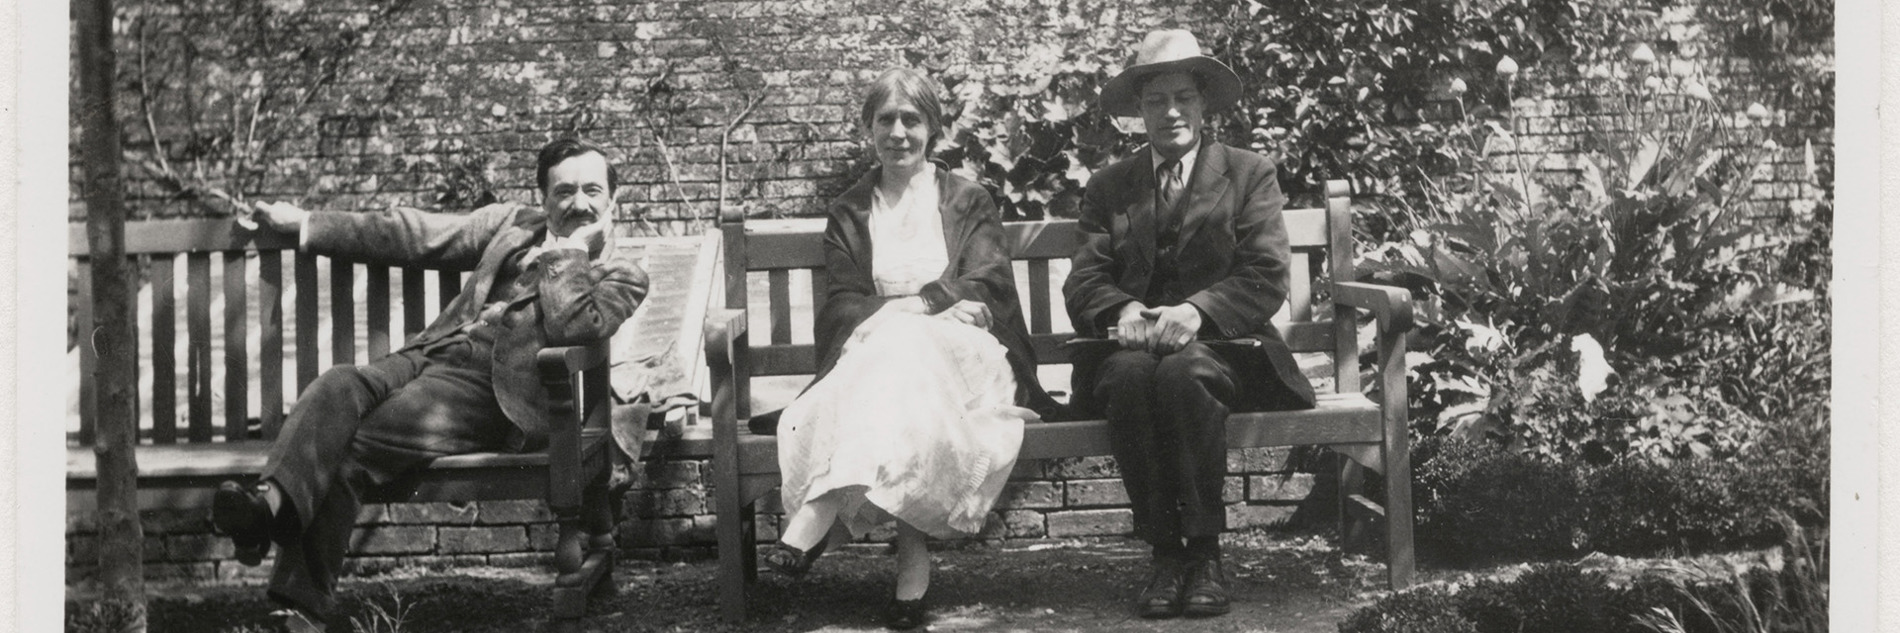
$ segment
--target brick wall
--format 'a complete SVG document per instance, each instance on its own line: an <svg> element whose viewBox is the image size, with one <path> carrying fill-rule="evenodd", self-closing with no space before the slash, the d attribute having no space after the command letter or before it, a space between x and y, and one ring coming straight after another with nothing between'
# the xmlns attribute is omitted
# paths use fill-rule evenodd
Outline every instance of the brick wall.
<svg viewBox="0 0 1900 633"><path fill-rule="evenodd" d="M369 504L359 512L346 571L360 573L401 567L502 566L550 566L558 530L544 503L536 501L495 501L475 503ZM266 581L271 564L249 568L235 561L230 539L209 532L206 509L190 510L147 510L140 513L145 536L145 566L147 577L195 581ZM92 578L96 570L97 529L90 514L71 514L67 523L66 560L69 582Z"/></svg>
<svg viewBox="0 0 1900 633"><path fill-rule="evenodd" d="M478 565L513 567L550 567L559 529L544 504L535 500L486 502L367 505L360 513L346 568L352 574L407 567L433 568ZM1132 518L1114 459L1107 456L1019 462L979 538L991 541L1112 537L1132 534ZM705 558L714 554L714 518L706 481L709 465L702 460L657 460L644 464L633 489L626 494L616 539L624 554L642 558L677 559ZM1323 525L1332 520L1331 476L1316 474L1314 451L1288 448L1230 450L1224 498L1230 530ZM163 510L142 512L147 573L151 578L195 581L265 581L271 566L246 567L235 561L229 539L209 533L204 509L193 511ZM97 530L91 515L75 514L68 517L66 562L70 581L90 579L95 573ZM765 544L777 540L782 511L775 493L759 502L758 537ZM893 535L888 527L865 537L865 541L888 541Z"/></svg>
<svg viewBox="0 0 1900 633"><path fill-rule="evenodd" d="M1753 60L1732 55L1726 45L1698 21L1696 1L1664 8L1653 24L1630 36L1631 40L1651 43L1659 61L1646 71L1622 57L1593 64L1616 79L1555 81L1537 76L1543 69L1529 68L1522 84L1530 94L1514 100L1516 145L1495 144L1494 167L1508 171L1520 159L1544 181L1560 187L1575 183L1592 133L1627 129L1632 118L1625 110L1652 117L1712 116L1734 129L1724 149L1759 161L1752 186L1738 206L1746 217L1757 220L1804 220L1832 186L1813 171L1817 164L1831 163L1833 147L1832 115L1777 107L1792 102L1789 86ZM1664 85L1654 90L1622 78L1635 71L1660 78ZM1832 55L1817 55L1788 62L1820 69L1832 67ZM1692 81L1707 88L1712 98L1707 102L1685 95L1685 86ZM1768 116L1756 120L1745 113L1752 104L1764 104Z"/></svg>

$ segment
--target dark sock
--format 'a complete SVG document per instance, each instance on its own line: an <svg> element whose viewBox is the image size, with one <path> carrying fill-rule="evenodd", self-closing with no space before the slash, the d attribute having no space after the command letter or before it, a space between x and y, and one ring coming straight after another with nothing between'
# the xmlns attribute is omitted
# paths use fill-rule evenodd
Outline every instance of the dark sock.
<svg viewBox="0 0 1900 633"><path fill-rule="evenodd" d="M1197 536L1186 539L1186 554L1190 557L1197 560L1218 560L1220 556L1219 536Z"/></svg>

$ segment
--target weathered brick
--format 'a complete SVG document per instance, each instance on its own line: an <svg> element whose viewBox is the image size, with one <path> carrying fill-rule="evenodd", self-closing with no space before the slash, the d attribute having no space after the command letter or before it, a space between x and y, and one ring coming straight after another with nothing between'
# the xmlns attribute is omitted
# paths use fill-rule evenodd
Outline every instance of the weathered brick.
<svg viewBox="0 0 1900 633"><path fill-rule="evenodd" d="M708 500L704 491L687 488L675 489L638 491L628 495L628 511L631 516L642 517L685 516L708 512Z"/></svg>
<svg viewBox="0 0 1900 633"><path fill-rule="evenodd" d="M482 524L510 524L548 522L556 519L544 501L526 500L507 500L480 502L476 522Z"/></svg>
<svg viewBox="0 0 1900 633"><path fill-rule="evenodd" d="M1089 480L1075 480L1066 482L1066 505L1070 507L1083 507L1125 505L1129 503L1129 498L1120 479L1093 479Z"/></svg>
<svg viewBox="0 0 1900 633"><path fill-rule="evenodd" d="M360 526L389 523L387 515L388 505L380 503L373 503L360 505L356 519L356 524Z"/></svg>
<svg viewBox="0 0 1900 633"><path fill-rule="evenodd" d="M1102 509L1100 510L1068 510L1049 513L1045 515L1048 536L1057 538L1074 536L1123 535L1132 532L1132 512L1127 509Z"/></svg>
<svg viewBox="0 0 1900 633"><path fill-rule="evenodd" d="M1244 501L1246 488L1245 483L1247 478L1239 476L1231 476L1223 478L1223 484L1222 499L1224 503L1233 503Z"/></svg>
<svg viewBox="0 0 1900 633"><path fill-rule="evenodd" d="M1248 499L1256 501L1301 501L1312 493L1315 483L1315 476L1310 473L1291 473L1282 475L1249 476Z"/></svg>
<svg viewBox="0 0 1900 633"><path fill-rule="evenodd" d="M1018 459L1010 475L1010 480L1032 480L1045 478L1044 467L1045 460L1027 459Z"/></svg>
<svg viewBox="0 0 1900 633"><path fill-rule="evenodd" d="M1254 527L1276 527L1289 522L1297 510L1296 506L1233 504L1226 507L1228 529L1238 529Z"/></svg>
<svg viewBox="0 0 1900 633"><path fill-rule="evenodd" d="M433 503L398 503L388 504L384 516L384 522L401 525L440 524L465 525L473 524L478 516L478 505L473 502L464 502L456 503L437 502Z"/></svg>
<svg viewBox="0 0 1900 633"><path fill-rule="evenodd" d="M1119 477L1120 471L1113 457L1105 456L1091 456L1087 457L1051 459L1045 462L1045 470L1051 479L1089 479Z"/></svg>
<svg viewBox="0 0 1900 633"><path fill-rule="evenodd" d="M275 564L273 547L273 554L265 559L262 564L255 566L246 566L235 560L224 560L218 561L216 570L218 582L226 584L255 584L265 582L271 577Z"/></svg>
<svg viewBox="0 0 1900 633"><path fill-rule="evenodd" d="M444 554L489 553L518 552L527 549L528 542L527 530L522 526L494 526L492 527L439 527L437 537L437 552Z"/></svg>
<svg viewBox="0 0 1900 633"><path fill-rule="evenodd" d="M1257 473L1286 471L1292 450L1290 447L1258 447L1227 451L1227 469L1229 473Z"/></svg>
<svg viewBox="0 0 1900 633"><path fill-rule="evenodd" d="M664 460L650 463L643 469L644 479L638 484L645 488L667 488L702 487L702 462L695 460Z"/></svg>
<svg viewBox="0 0 1900 633"><path fill-rule="evenodd" d="M1001 508L1054 508L1061 507L1063 503L1063 495L1060 484L1048 482L1012 482L1005 485L996 505Z"/></svg>
<svg viewBox="0 0 1900 633"><path fill-rule="evenodd" d="M1010 510L1003 513L1007 536L1014 538L1041 538L1047 535L1045 527L1043 513L1030 510Z"/></svg>
<svg viewBox="0 0 1900 633"><path fill-rule="evenodd" d="M352 536L350 552L362 554L419 554L434 551L436 527L426 525L386 525L357 529Z"/></svg>

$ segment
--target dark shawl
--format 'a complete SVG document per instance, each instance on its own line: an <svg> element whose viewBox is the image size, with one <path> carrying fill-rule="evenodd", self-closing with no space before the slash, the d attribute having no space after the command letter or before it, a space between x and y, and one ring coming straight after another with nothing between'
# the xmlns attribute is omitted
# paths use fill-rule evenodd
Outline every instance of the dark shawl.
<svg viewBox="0 0 1900 633"><path fill-rule="evenodd" d="M1037 380L1035 358L1019 303L1009 251L1005 244L999 211L985 189L938 166L937 179L948 263L943 275L919 291L934 305L951 305L960 300L981 301L988 306L993 320L989 332L1008 350L1008 357L1018 384L1016 403L1049 415L1056 407ZM819 360L817 378L822 378L836 364L844 344L858 325L895 297L878 295L872 272L872 247L868 223L880 172L874 169L829 205L825 240L826 268L830 280L825 304L816 316L815 341Z"/></svg>

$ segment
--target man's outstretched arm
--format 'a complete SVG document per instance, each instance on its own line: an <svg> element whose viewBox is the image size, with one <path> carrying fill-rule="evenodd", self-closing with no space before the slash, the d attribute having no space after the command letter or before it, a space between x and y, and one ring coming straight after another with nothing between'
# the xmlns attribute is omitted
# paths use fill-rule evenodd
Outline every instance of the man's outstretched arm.
<svg viewBox="0 0 1900 633"><path fill-rule="evenodd" d="M432 213L400 207L381 212L310 212L286 203L256 204L258 223L279 232L300 234L300 249L315 254L369 264L397 266L419 266L438 269L471 270L478 264L487 244L500 229L508 224L522 207L511 203L500 203L486 206L465 215Z"/></svg>

